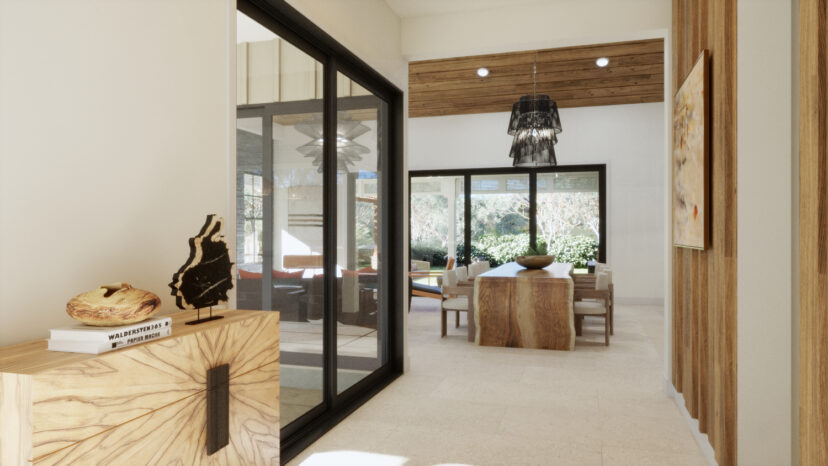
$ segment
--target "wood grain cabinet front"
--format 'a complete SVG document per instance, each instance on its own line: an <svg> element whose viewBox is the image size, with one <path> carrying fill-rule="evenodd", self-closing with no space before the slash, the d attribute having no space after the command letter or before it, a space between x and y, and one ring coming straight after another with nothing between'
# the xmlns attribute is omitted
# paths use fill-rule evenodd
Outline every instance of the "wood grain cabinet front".
<svg viewBox="0 0 828 466"><path fill-rule="evenodd" d="M279 408L278 313L251 311L222 311L226 318L194 326L183 325L196 313L187 311L173 316L173 332L171 337L99 355L49 352L43 340L0 349L1 409L0 464L279 464ZM207 455L207 402L206 375L208 370L224 364L229 365L229 443L212 455Z"/></svg>

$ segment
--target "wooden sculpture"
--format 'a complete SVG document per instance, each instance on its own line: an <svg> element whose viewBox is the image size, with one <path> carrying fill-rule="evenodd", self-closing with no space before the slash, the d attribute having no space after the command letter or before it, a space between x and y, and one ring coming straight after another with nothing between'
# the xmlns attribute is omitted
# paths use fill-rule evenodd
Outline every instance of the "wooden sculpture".
<svg viewBox="0 0 828 466"><path fill-rule="evenodd" d="M71 299L67 304L67 313L73 318L88 325L97 326L116 326L137 323L145 320L157 312L161 304L160 298L151 292L134 288L128 283L118 282L107 285L104 285L94 290L83 293Z"/></svg>
<svg viewBox="0 0 828 466"><path fill-rule="evenodd" d="M189 239L190 253L188 260L173 276L173 280L169 285L172 290L171 295L176 296L176 305L181 309L193 309L210 308L210 316L202 319L199 311L197 319L186 324L195 324L222 318L212 315L212 307L228 300L227 291L233 288L232 277L232 266L227 245L222 234L223 219L214 214L210 214L197 236Z"/></svg>

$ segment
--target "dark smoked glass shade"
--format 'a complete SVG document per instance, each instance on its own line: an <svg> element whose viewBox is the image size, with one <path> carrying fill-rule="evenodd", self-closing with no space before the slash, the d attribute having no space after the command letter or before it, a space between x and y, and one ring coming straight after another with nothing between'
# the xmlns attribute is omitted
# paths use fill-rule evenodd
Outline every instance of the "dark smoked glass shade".
<svg viewBox="0 0 828 466"><path fill-rule="evenodd" d="M514 166L523 167L552 166L557 165L554 147L556 136L554 131L551 127L542 125L543 118L536 113L527 113L520 116L519 129L515 132L510 154Z"/></svg>
<svg viewBox="0 0 828 466"><path fill-rule="evenodd" d="M509 156L513 159L513 166L524 167L553 166L557 164L554 146L557 142L557 136L562 130L556 102L551 100L547 95L538 95L536 99L526 95L514 104L507 133L514 136Z"/></svg>
<svg viewBox="0 0 828 466"><path fill-rule="evenodd" d="M554 129L555 134L561 133L562 129L560 119L556 102L550 99L548 95L536 95L534 99L529 95L522 96L519 101L514 103L513 106L508 129L507 134L514 135L518 128L520 116L527 113L538 112L545 115L546 120L543 122L548 124L548 126Z"/></svg>

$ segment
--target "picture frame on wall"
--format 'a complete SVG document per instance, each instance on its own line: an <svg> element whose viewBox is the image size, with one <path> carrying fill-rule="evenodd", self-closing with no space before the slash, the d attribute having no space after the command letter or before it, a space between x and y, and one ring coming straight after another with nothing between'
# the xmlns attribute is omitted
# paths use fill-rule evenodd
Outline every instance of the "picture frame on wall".
<svg viewBox="0 0 828 466"><path fill-rule="evenodd" d="M672 160L673 169L672 186L673 244L677 247L705 250L710 247L710 235L709 150L709 56L707 50L703 50L674 97Z"/></svg>

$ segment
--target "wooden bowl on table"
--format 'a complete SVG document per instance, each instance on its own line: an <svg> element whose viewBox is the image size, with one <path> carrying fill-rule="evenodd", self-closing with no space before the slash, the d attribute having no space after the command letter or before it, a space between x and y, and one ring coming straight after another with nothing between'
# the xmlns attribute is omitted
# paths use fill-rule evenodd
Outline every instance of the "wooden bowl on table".
<svg viewBox="0 0 828 466"><path fill-rule="evenodd" d="M515 261L520 265L529 269L541 269L550 265L554 262L555 256L553 255L530 255L526 256L518 256Z"/></svg>

